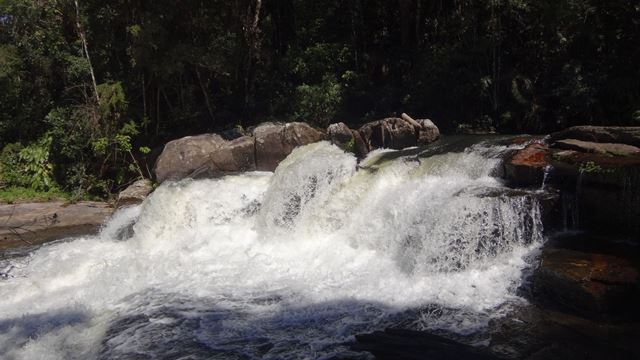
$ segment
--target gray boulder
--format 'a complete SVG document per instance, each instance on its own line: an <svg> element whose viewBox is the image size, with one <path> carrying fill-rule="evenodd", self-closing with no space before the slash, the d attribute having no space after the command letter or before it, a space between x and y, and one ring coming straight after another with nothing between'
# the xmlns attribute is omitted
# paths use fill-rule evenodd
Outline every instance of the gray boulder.
<svg viewBox="0 0 640 360"><path fill-rule="evenodd" d="M229 141L216 134L204 134L196 136L189 136L167 143L155 166L156 181L161 182L168 180L178 180L189 177L196 178L218 177L230 173L255 170L254 138L245 136Z"/></svg>
<svg viewBox="0 0 640 360"><path fill-rule="evenodd" d="M274 171L279 163L287 157L295 147L304 145L322 140L326 137L324 134L305 123L295 122L291 123L264 123L256 127L253 131L253 135L255 139L255 151L256 169L262 171Z"/></svg>
<svg viewBox="0 0 640 360"><path fill-rule="evenodd" d="M137 204L142 203L147 196L153 191L153 185L151 181L147 179L140 179L135 182L119 193L116 204L116 208L119 208L123 206L133 205Z"/></svg>

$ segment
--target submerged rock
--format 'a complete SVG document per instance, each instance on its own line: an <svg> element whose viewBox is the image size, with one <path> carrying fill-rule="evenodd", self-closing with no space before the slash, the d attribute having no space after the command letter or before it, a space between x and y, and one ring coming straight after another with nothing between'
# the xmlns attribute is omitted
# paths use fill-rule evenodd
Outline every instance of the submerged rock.
<svg viewBox="0 0 640 360"><path fill-rule="evenodd" d="M356 335L357 342L350 347L354 350L371 352L378 359L444 359L499 359L485 348L472 346L436 335L427 332L399 329L387 329L384 331L378 331L368 334Z"/></svg>
<svg viewBox="0 0 640 360"><path fill-rule="evenodd" d="M489 350L501 359L553 360L592 359L637 359L640 354L640 350L635 344L640 324L631 322L613 324L596 321L569 314L547 309L542 309L532 304L526 304L512 309L507 316L497 318L490 323L491 340L489 346Z"/></svg>
<svg viewBox="0 0 640 360"><path fill-rule="evenodd" d="M108 204L100 202L80 202L71 204L60 201L53 202L12 204L0 205L0 249L4 249L21 246L38 244L66 237L95 234L112 213L113 209Z"/></svg>
<svg viewBox="0 0 640 360"><path fill-rule="evenodd" d="M137 204L142 203L147 196L153 191L153 185L151 181L147 179L141 179L136 181L125 189L119 193L116 203L116 208L124 206L133 205Z"/></svg>

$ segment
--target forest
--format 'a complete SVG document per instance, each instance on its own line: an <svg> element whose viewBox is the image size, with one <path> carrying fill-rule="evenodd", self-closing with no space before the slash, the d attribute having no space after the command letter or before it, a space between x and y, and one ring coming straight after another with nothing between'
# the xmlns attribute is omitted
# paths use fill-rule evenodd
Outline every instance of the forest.
<svg viewBox="0 0 640 360"><path fill-rule="evenodd" d="M470 128L507 133L545 133L576 124L640 125L640 2L628 0L355 0L351 1L319 0L0 0L0 188L4 191L37 191L70 194L71 198L107 197L139 177L149 177L154 158L167 141L183 136L250 126L266 121L303 121L320 128L337 121L356 124L405 112L432 119L445 133Z"/></svg>

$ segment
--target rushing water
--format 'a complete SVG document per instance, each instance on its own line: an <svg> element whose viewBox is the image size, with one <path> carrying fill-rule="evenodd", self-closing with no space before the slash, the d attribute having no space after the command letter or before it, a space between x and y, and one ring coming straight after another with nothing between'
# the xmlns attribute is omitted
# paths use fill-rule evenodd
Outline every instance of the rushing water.
<svg viewBox="0 0 640 360"><path fill-rule="evenodd" d="M517 290L528 258L542 242L539 205L533 196L509 193L493 174L506 147L477 145L460 152L440 152L427 157L377 151L361 162L324 141L297 149L272 173L252 173L215 179L162 184L142 205L118 211L99 235L50 244L3 265L11 268L10 277L0 281L0 359L156 359L328 358L349 355L348 345L356 334L393 326L445 330L465 334L481 329L502 305L517 298Z"/></svg>

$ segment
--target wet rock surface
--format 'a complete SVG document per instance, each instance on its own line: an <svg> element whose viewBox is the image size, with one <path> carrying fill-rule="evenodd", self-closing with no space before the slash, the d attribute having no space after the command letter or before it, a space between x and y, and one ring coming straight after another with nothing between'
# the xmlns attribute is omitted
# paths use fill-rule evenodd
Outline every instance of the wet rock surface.
<svg viewBox="0 0 640 360"><path fill-rule="evenodd" d="M505 163L505 177L513 186L531 186L540 187L543 181L545 169L549 165L548 156L548 146L541 143L533 143L528 145L523 149L517 152L509 159Z"/></svg>
<svg viewBox="0 0 640 360"><path fill-rule="evenodd" d="M640 280L638 267L629 260L621 257L591 252L585 252L557 248L555 249L545 249L541 255L539 267L535 274L533 282L533 289L535 296L544 301L551 301L571 311L592 316L602 316L619 313L637 302Z"/></svg>
<svg viewBox="0 0 640 360"><path fill-rule="evenodd" d="M6 204L0 205L0 250L21 246L37 244L66 237L84 235L96 233L113 212L113 208L106 203L96 202L80 202L72 204L59 201L55 202L12 204Z"/></svg>

